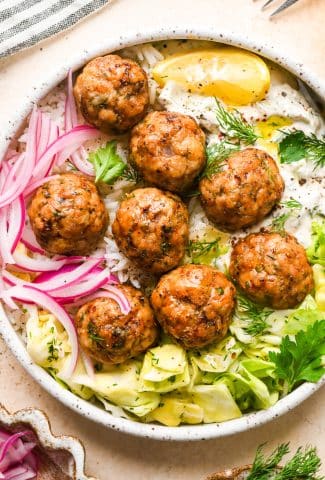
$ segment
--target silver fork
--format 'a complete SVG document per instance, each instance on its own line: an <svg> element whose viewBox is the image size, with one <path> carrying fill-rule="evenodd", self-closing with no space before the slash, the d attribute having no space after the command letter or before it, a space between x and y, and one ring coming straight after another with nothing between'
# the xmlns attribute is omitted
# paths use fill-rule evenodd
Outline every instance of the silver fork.
<svg viewBox="0 0 325 480"><path fill-rule="evenodd" d="M278 7L270 16L271 17L275 17L273 16L277 15L293 5L299 1L300 0L285 0L283 4ZM263 5L262 10L264 10L270 6L274 1L275 0L269 0Z"/></svg>

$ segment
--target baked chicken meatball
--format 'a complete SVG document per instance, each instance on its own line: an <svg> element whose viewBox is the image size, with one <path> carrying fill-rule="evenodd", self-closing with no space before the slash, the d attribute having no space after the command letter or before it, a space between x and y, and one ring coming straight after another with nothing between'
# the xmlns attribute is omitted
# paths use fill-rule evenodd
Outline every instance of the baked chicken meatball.
<svg viewBox="0 0 325 480"><path fill-rule="evenodd" d="M221 340L227 333L235 303L235 288L225 275L214 268L209 266L188 264L180 267L168 273L162 277L151 295L151 303L158 320L165 332L186 349L200 348L212 342Z"/></svg>
<svg viewBox="0 0 325 480"><path fill-rule="evenodd" d="M284 188L284 182L274 159L267 152L254 148L247 148L241 151L231 154L220 171L202 179L199 185L201 203L209 219L221 229L230 232L256 224L264 218L281 198Z"/></svg>
<svg viewBox="0 0 325 480"><path fill-rule="evenodd" d="M118 288L126 297L130 305L130 312L127 314L122 313L118 304L115 300L105 297L100 297L86 303L79 309L76 315L76 323L80 344L86 353L91 357L97 361L109 364L118 364L142 353L152 346L156 341L158 337L158 330L151 307L148 300L140 290L128 285L120 285Z"/></svg>
<svg viewBox="0 0 325 480"><path fill-rule="evenodd" d="M205 165L205 135L194 119L189 116L167 111L155 111L149 113L144 120L133 128L130 143L130 149L132 162L147 182L167 190L175 192L182 192L188 189L192 184Z"/></svg>
<svg viewBox="0 0 325 480"><path fill-rule="evenodd" d="M122 58L117 55L107 55L103 57L98 57L89 62L84 68L82 72L77 78L74 88L74 93L76 101L83 116L89 123L97 127L104 132L108 133L115 132L125 132L141 120L145 114L149 103L149 93L147 76L143 69L133 60Z"/></svg>
<svg viewBox="0 0 325 480"><path fill-rule="evenodd" d="M251 299L257 303L277 309L284 309L293 308L303 301L306 296L313 288L313 276L311 267L308 262L305 250L292 235L286 233L282 234L271 232L261 232L251 234L239 240L235 245L232 251L229 271L232 277L244 293Z"/></svg>
<svg viewBox="0 0 325 480"><path fill-rule="evenodd" d="M179 197L169 192L164 192L155 188L142 188L135 190L124 199L121 203L112 226L113 235L120 250L139 267L155 274L166 272L179 264L184 255L189 233L188 220L188 212L186 207Z"/></svg>
<svg viewBox="0 0 325 480"><path fill-rule="evenodd" d="M103 237L108 225L108 215L103 202L94 183L85 176L73 173L64 173L44 184L38 188L28 209L29 216L32 228L39 243L49 254L72 255L87 255L94 249Z"/></svg>

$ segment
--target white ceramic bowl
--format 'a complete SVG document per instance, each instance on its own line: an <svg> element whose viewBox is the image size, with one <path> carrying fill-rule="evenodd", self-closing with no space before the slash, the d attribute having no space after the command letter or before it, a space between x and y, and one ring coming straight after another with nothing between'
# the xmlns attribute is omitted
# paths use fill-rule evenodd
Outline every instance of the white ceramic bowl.
<svg viewBox="0 0 325 480"><path fill-rule="evenodd" d="M293 409L318 389L325 383L325 377L317 384L304 384L289 395L267 410L245 415L238 419L216 424L206 424L191 426L167 427L154 424L143 424L120 418L115 417L96 406L80 398L63 388L44 370L35 364L28 354L22 341L12 327L2 307L0 305L0 331L11 351L35 380L53 396L75 411L88 418L107 427L137 436L161 440L174 440L179 441L202 440L230 435L250 429L263 424ZM88 50L69 52L69 56L62 56L55 75L48 78L35 89L33 97L29 97L18 112L13 115L5 133L7 138L13 137L19 127L30 110L33 102L37 102L56 85L66 77L69 67L74 70L79 68L93 57L114 51L128 46L157 40L191 38L220 42L248 49L269 58L293 73L311 87L325 103L325 84L310 72L306 71L301 64L296 64L291 60L284 57L267 44L255 45L249 38L243 37L239 33L225 34L221 31L216 32L205 28L198 27L194 30L189 30L177 28L173 30L148 30L135 35L127 35L112 39L106 38L99 44L91 45ZM0 145L0 158L2 157L8 145Z"/></svg>
<svg viewBox="0 0 325 480"><path fill-rule="evenodd" d="M87 476L84 471L85 457L84 449L80 441L75 438L68 436L54 436L51 431L50 423L45 413L40 410L32 408L21 410L11 414L0 404L0 426L14 433L21 430L30 429L36 434L38 447L45 454L40 459L41 479L55 480L62 479L62 472L65 478L69 478L72 480L96 480L95 478Z"/></svg>

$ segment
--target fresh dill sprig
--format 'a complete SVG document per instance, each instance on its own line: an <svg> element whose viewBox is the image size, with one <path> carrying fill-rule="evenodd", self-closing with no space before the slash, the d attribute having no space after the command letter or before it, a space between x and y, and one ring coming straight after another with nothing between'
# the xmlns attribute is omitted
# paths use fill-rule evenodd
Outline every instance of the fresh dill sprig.
<svg viewBox="0 0 325 480"><path fill-rule="evenodd" d="M239 294L237 297L237 306L238 312L241 317L250 321L249 325L244 328L245 332L250 335L255 336L261 335L268 327L267 319L273 312L272 310L256 304L247 298Z"/></svg>
<svg viewBox="0 0 325 480"><path fill-rule="evenodd" d="M290 218L291 214L291 212L287 212L273 219L272 223L271 224L271 230L275 232L282 233L285 231L285 227L286 221Z"/></svg>
<svg viewBox="0 0 325 480"><path fill-rule="evenodd" d="M250 472L246 480L270 480L271 476L276 470L279 464L285 455L289 453L289 443L285 444L281 444L266 458L263 453L263 449L264 445L260 445L257 450L255 458Z"/></svg>
<svg viewBox="0 0 325 480"><path fill-rule="evenodd" d="M138 182L139 184L142 179L142 177L138 170L135 169L132 165L128 164L127 165L124 171L121 176L122 176L122 178L128 181L137 184Z"/></svg>
<svg viewBox="0 0 325 480"><path fill-rule="evenodd" d="M284 213L279 216L274 218L271 224L271 230L275 232L282 233L285 231L285 224L290 217L295 213L295 211L299 210L302 208L302 204L293 198L292 197L288 200L280 203L280 206L284 207L290 210L289 211L289 212Z"/></svg>
<svg viewBox="0 0 325 480"><path fill-rule="evenodd" d="M225 164L225 160L235 151L239 150L239 146L231 143L224 140L219 143L214 144L207 147L206 152L206 157L207 159L206 166L200 177L201 179L205 177L210 179L212 175L221 172Z"/></svg>
<svg viewBox="0 0 325 480"><path fill-rule="evenodd" d="M281 206L291 209L300 209L302 208L302 204L294 198L290 197L290 199L286 201L281 202L280 205Z"/></svg>
<svg viewBox="0 0 325 480"><path fill-rule="evenodd" d="M325 167L325 138L320 139L314 134L307 135L301 130L291 132L283 132L285 136L284 137L279 144L280 159L281 163L292 163L305 158L314 162L316 168Z"/></svg>
<svg viewBox="0 0 325 480"><path fill-rule="evenodd" d="M316 449L311 447L306 447L305 449L299 448L293 458L287 462L283 468L278 472L274 478L274 480L294 480L298 479L303 480L322 480L324 477L315 476L319 470L321 465L321 461L317 454Z"/></svg>
<svg viewBox="0 0 325 480"><path fill-rule="evenodd" d="M236 110L232 112L227 111L217 99L215 99L216 103L216 115L217 121L220 127L229 137L238 139L248 145L254 144L259 137L255 132L253 126L246 122L240 112Z"/></svg>
<svg viewBox="0 0 325 480"><path fill-rule="evenodd" d="M189 257L191 257L192 263L195 264L201 263L200 262L201 257L209 253L213 253L215 257L218 257L221 253L219 242L220 242L220 237L215 240L210 242L206 241L190 240L187 246L186 252Z"/></svg>
<svg viewBox="0 0 325 480"><path fill-rule="evenodd" d="M289 444L281 444L266 458L262 452L264 445L258 447L253 465L249 474L245 480L324 480L324 477L316 476L321 466L321 461L317 454L316 448L310 447L306 447L305 449L299 448L291 459L282 467L278 466L285 455L289 454Z"/></svg>

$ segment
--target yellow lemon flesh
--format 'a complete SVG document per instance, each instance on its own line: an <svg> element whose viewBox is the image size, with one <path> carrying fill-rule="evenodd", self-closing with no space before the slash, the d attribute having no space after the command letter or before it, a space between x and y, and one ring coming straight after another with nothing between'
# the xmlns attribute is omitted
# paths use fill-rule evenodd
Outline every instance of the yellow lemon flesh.
<svg viewBox="0 0 325 480"><path fill-rule="evenodd" d="M266 119L267 120L257 122L255 126L255 131L260 137L257 142L257 146L265 149L269 154L275 158L277 158L278 154L278 144L274 141L272 141L274 136L277 131L284 127L289 126L294 122L289 118L276 115L273 115Z"/></svg>
<svg viewBox="0 0 325 480"><path fill-rule="evenodd" d="M209 96L216 96L229 105L246 105L263 99L267 93L270 85L270 71L263 59L252 53L233 47L221 47L217 48L200 50L170 56L158 63L153 70L153 76L159 85L163 86L169 80L175 81L191 92Z"/></svg>

